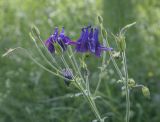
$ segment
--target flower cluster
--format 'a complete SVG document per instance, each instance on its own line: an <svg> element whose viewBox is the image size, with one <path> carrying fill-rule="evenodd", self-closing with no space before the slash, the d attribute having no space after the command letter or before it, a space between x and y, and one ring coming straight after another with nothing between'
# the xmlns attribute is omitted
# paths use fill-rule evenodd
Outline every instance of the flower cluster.
<svg viewBox="0 0 160 122"><path fill-rule="evenodd" d="M45 43L45 44L48 48L48 50L52 53L54 53L55 52L54 43L58 43L62 48L64 52L67 48L67 45L71 45L75 46L75 51L77 52L84 53L89 52L97 56L98 57L102 56L101 55L101 52L104 51L111 51L112 49L113 48L108 48L101 45L99 41L99 30L96 28L92 28L91 26L87 26L89 27L82 28L81 34L78 40L77 41L73 41L68 37L64 34L64 28L62 28L62 30L59 35L58 28L55 28L54 34L49 37Z"/></svg>

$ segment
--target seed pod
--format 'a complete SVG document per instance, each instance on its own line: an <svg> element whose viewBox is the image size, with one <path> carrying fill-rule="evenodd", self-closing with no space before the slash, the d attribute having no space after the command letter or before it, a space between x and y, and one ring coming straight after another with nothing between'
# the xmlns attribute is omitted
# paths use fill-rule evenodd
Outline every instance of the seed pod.
<svg viewBox="0 0 160 122"><path fill-rule="evenodd" d="M128 86L130 87L134 87L136 85L134 79L129 79L128 82Z"/></svg>
<svg viewBox="0 0 160 122"><path fill-rule="evenodd" d="M150 98L150 92L148 88L149 87L143 86L142 88L142 92L145 97Z"/></svg>

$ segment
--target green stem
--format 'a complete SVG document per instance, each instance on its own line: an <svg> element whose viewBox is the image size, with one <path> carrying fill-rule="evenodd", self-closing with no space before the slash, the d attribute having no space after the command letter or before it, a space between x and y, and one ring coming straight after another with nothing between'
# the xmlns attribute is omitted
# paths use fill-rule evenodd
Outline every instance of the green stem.
<svg viewBox="0 0 160 122"><path fill-rule="evenodd" d="M115 68L116 69L119 76L121 80L123 80L123 76L114 58L112 55L111 51L108 51L112 62ZM107 47L111 47L110 46L107 40Z"/></svg>
<svg viewBox="0 0 160 122"><path fill-rule="evenodd" d="M48 50L43 41L39 35L37 36L32 32L30 36L33 37L32 39L34 39L32 40L36 42L33 43L37 43L34 37L31 35L33 34L36 38L37 39L41 42L41 44L45 50L47 54L50 58L55 66L56 67L57 65L58 68L56 69L60 68L58 69L63 70L61 68L55 59L52 55Z"/></svg>
<svg viewBox="0 0 160 122"><path fill-rule="evenodd" d="M18 47L13 50L17 49L15 50L20 49L25 52L32 61L46 71L54 75L64 79L67 80L68 80L68 79L61 75L52 71L44 66L32 57L28 51L24 48L20 47Z"/></svg>
<svg viewBox="0 0 160 122"><path fill-rule="evenodd" d="M100 72L100 73L97 86L95 90L94 95L95 96L97 92L98 91L102 80L102 76L100 75L105 71L101 69ZM106 69L109 64L110 62L110 59L109 59L106 65ZM102 66L103 68L103 63ZM108 88L107 90L109 90Z"/></svg>
<svg viewBox="0 0 160 122"><path fill-rule="evenodd" d="M83 94L84 96L87 100L92 110L97 118L100 122L103 122L103 119L101 119L100 115L94 101L92 97L91 96L89 91L87 91L87 94L85 90L79 82L79 81L76 80L74 76L73 78L74 80L76 85ZM61 58L66 68L70 68L69 67L64 57L63 56L62 54Z"/></svg>
<svg viewBox="0 0 160 122"><path fill-rule="evenodd" d="M98 83L94 93L94 96L96 96L97 92L99 89L102 79L101 75L100 77L99 75Z"/></svg>
<svg viewBox="0 0 160 122"><path fill-rule="evenodd" d="M56 71L60 73L62 72L58 70L59 69L55 67L55 66L50 63L50 62L43 53L42 51L37 44L37 43L34 39L34 42L38 51L45 61Z"/></svg>
<svg viewBox="0 0 160 122"><path fill-rule="evenodd" d="M67 52L67 56L68 56L71 63L73 70L74 68L75 74L77 70L73 61L69 53L68 52L67 50L66 54Z"/></svg>
<svg viewBox="0 0 160 122"><path fill-rule="evenodd" d="M79 69L79 67L77 63L74 55L71 47L69 47L69 49L73 59L73 63L74 63L78 73L82 79L83 83L84 85L85 83L85 81Z"/></svg>
<svg viewBox="0 0 160 122"><path fill-rule="evenodd" d="M79 88L80 92L81 90L84 96L88 102L97 119L101 122L104 122L100 115L95 103L95 102L90 94L86 93L83 87L78 83L77 82L76 80L76 86Z"/></svg>
<svg viewBox="0 0 160 122"><path fill-rule="evenodd" d="M125 83L126 97L126 122L129 122L130 112L130 98L129 93L128 80L128 73L126 60L126 56L125 52L126 51L122 52L123 62L124 67L125 79Z"/></svg>

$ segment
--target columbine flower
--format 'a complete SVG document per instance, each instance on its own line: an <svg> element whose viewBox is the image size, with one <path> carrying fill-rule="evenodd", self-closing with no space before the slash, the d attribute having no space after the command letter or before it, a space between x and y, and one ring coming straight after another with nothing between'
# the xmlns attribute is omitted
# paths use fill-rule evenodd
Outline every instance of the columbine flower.
<svg viewBox="0 0 160 122"><path fill-rule="evenodd" d="M67 69L63 69L62 72L63 76L69 80L64 80L65 83L68 87L70 83L70 81L68 81L73 79L73 74L71 69L65 68Z"/></svg>
<svg viewBox="0 0 160 122"><path fill-rule="evenodd" d="M90 26L89 26L85 28L82 28L81 36L80 37L75 44L76 45L76 49L74 49L78 52L84 53L89 52L90 52L97 56L98 57L102 56L101 55L101 52L104 51L112 50L112 48L108 48L103 46L99 43L99 39L98 38L99 32L97 28L94 28L94 29Z"/></svg>
<svg viewBox="0 0 160 122"><path fill-rule="evenodd" d="M48 50L52 53L56 52L55 51L54 43L58 43L62 48L64 52L67 48L67 43L71 41L69 38L70 37L65 36L64 32L64 28L62 28L62 30L60 34L59 33L58 28L55 28L54 33L46 40L45 44L48 48Z"/></svg>

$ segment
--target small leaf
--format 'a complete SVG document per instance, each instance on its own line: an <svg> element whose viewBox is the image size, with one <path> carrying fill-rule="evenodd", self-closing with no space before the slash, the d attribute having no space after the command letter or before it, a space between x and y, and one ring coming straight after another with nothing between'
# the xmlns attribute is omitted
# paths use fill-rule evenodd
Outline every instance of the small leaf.
<svg viewBox="0 0 160 122"><path fill-rule="evenodd" d="M13 48L11 48L6 51L8 52L6 52L1 56L4 57L8 55L13 52L13 51L17 49L18 48L11 49Z"/></svg>

